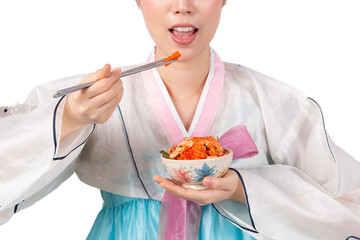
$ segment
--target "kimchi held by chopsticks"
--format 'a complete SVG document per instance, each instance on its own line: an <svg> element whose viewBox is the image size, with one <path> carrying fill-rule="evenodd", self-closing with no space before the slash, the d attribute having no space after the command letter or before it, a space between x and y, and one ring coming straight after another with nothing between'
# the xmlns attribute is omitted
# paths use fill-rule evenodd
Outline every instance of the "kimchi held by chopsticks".
<svg viewBox="0 0 360 240"><path fill-rule="evenodd" d="M175 52L164 60L163 62L168 62L179 58L180 56L181 58L181 54L177 51ZM168 63L170 64L165 64L165 68L166 67L172 63Z"/></svg>
<svg viewBox="0 0 360 240"><path fill-rule="evenodd" d="M224 150L218 140L211 136L206 137L187 137L176 146L169 148L168 152L162 151L161 152L165 158L179 160L186 160L205 159L214 158L226 155L227 153L224 152Z"/></svg>

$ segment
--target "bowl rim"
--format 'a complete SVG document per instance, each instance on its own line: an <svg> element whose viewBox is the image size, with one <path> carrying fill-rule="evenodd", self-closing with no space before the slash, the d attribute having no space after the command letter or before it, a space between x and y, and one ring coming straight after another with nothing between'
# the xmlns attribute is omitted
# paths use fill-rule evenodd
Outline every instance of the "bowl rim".
<svg viewBox="0 0 360 240"><path fill-rule="evenodd" d="M225 152L228 152L229 154L222 156L214 158L204 159L185 160L170 159L166 158L164 158L161 154L161 157L162 161L178 163L200 163L208 161L213 161L218 160L224 158L229 158L227 157L231 156L231 161L232 159L233 152L232 150L227 148L223 148Z"/></svg>

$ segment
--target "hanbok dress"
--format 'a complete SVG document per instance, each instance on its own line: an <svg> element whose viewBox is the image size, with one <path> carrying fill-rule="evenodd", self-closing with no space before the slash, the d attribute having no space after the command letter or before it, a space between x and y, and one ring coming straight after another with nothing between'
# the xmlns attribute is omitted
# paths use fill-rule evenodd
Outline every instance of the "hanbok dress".
<svg viewBox="0 0 360 240"><path fill-rule="evenodd" d="M317 102L289 86L241 65L223 62L211 48L211 64L209 73L190 128L186 130L156 69L151 70L123 78L124 92L123 99L108 121L103 124L86 125L60 143L61 120L66 96L60 99L52 99L55 91L78 83L85 75L80 75L55 81L36 87L24 103L25 112L0 118L0 181L0 222L5 223L17 212L31 205L51 192L75 172L81 181L100 189L104 204L89 234L87 239L157 239L159 216L164 189L152 180L153 175L168 176L159 158L159 152L188 136L221 136L231 128L241 125L246 127L259 152L255 157L233 160L231 166L242 182L247 204L231 200L225 200L202 207L201 221L197 239L353 239L360 238L360 164L331 141L326 131L322 112ZM153 51L148 61L155 59ZM22 145L22 151L17 150Z"/></svg>

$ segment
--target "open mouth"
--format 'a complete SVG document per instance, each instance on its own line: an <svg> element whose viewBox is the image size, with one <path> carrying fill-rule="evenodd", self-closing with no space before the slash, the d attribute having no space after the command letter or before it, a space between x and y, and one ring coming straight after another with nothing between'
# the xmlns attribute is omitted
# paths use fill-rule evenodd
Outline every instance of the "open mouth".
<svg viewBox="0 0 360 240"><path fill-rule="evenodd" d="M178 27L170 28L169 30L175 38L182 39L186 39L191 37L199 30L196 28L191 26L187 26L185 27Z"/></svg>

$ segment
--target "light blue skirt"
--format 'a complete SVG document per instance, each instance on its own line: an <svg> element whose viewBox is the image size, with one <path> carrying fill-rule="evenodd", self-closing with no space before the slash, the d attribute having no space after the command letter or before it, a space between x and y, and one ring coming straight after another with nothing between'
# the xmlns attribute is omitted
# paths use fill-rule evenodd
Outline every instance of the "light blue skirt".
<svg viewBox="0 0 360 240"><path fill-rule="evenodd" d="M87 238L88 240L156 240L161 201L126 197L102 191L100 192L104 201L103 207L99 213ZM203 206L201 223L199 230L199 240L214 240L225 239L230 240L234 239L239 240L253 240L254 238L235 226L217 212L212 205Z"/></svg>

